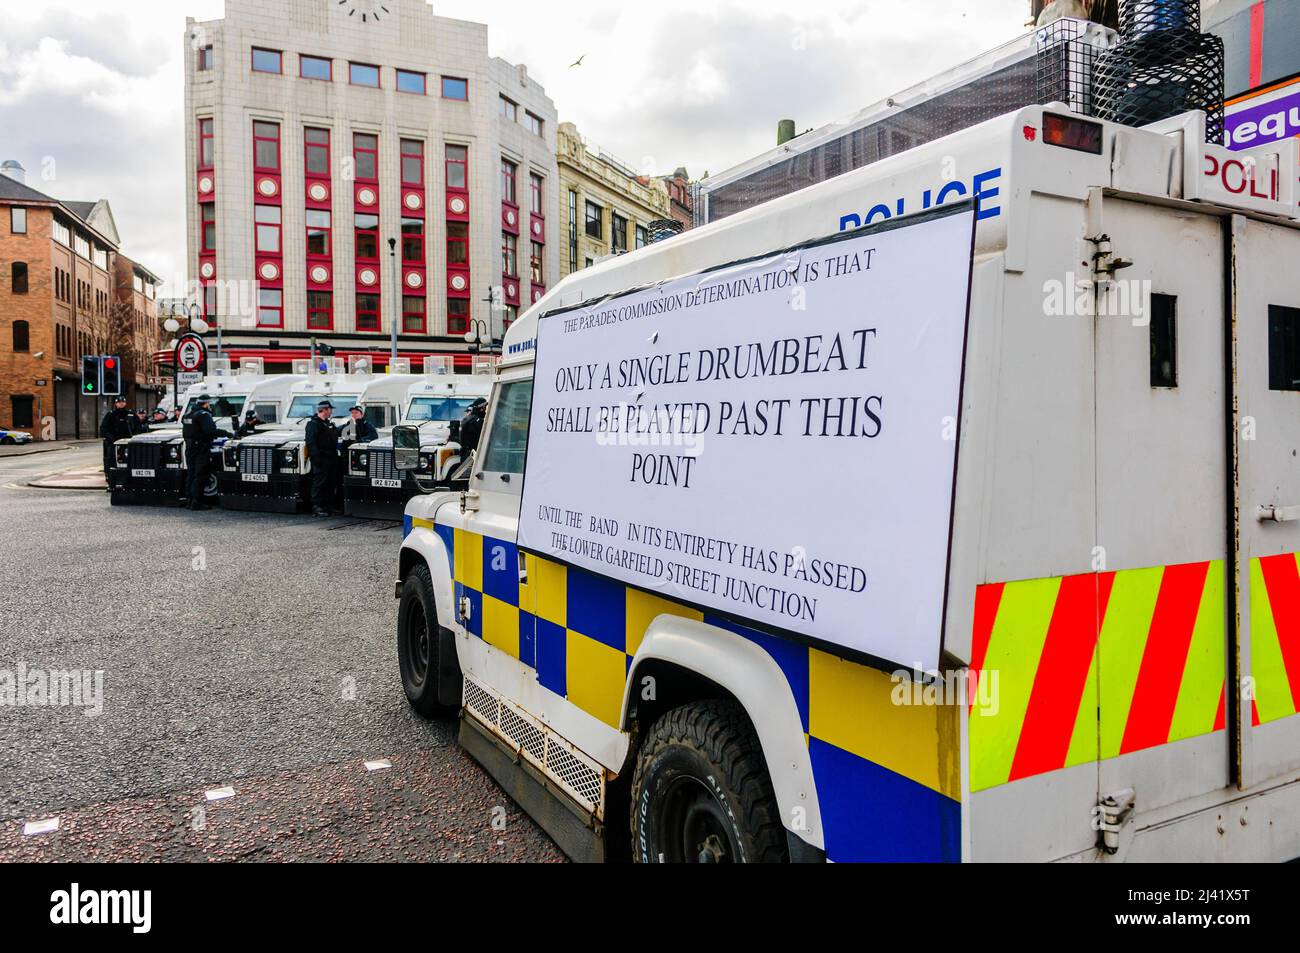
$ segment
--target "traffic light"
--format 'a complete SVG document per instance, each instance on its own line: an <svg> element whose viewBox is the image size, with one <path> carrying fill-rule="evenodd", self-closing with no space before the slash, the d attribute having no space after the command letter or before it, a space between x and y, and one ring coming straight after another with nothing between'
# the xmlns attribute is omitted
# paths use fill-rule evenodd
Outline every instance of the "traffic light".
<svg viewBox="0 0 1300 953"><path fill-rule="evenodd" d="M98 396L102 394L101 359L97 356L86 355L82 357L82 369L81 373L82 383L82 394L92 396Z"/></svg>
<svg viewBox="0 0 1300 953"><path fill-rule="evenodd" d="M101 361L102 373L102 396L117 396L122 394L121 362L117 356L103 356Z"/></svg>

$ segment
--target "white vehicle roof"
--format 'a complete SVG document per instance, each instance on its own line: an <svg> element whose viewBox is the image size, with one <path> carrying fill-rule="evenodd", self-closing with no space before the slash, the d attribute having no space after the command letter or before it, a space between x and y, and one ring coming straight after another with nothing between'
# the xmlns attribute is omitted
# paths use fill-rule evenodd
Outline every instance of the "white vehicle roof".
<svg viewBox="0 0 1300 953"><path fill-rule="evenodd" d="M1140 129L1073 115L1063 104L1029 106L640 249L607 259L564 277L508 329L503 342L502 367L532 363L539 314L785 248L842 231L979 195L982 204L976 234L976 255L1004 252L1009 270L1023 267L1033 238L1025 206L1034 192L1083 200L1093 188L1153 196L1164 201L1192 201L1300 223L1299 191L1294 171L1300 161L1300 141L1294 138L1236 151L1205 142L1205 115L1194 111ZM1101 127L1097 152L1072 149L1045 141L1044 114ZM1253 173L1247 189L1240 179Z"/></svg>

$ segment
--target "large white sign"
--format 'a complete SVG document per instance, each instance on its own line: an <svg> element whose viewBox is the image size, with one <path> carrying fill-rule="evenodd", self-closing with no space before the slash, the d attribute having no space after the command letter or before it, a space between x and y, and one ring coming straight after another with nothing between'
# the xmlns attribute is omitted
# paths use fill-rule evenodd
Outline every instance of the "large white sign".
<svg viewBox="0 0 1300 953"><path fill-rule="evenodd" d="M966 207L891 229L858 233L660 284L540 318L519 542L524 548L670 598L909 667L936 668L941 644L974 213Z"/></svg>

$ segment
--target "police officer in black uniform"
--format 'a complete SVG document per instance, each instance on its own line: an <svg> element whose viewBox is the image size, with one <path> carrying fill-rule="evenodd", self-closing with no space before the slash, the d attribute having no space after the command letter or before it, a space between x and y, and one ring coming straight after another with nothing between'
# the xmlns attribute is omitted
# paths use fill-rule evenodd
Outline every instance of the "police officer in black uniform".
<svg viewBox="0 0 1300 953"><path fill-rule="evenodd" d="M210 411L211 395L201 393L196 402L196 409L182 420L182 433L185 441L188 468L187 495L190 509L195 511L212 509L204 501L204 495L211 473L211 450L213 442L218 433L218 429Z"/></svg>
<svg viewBox="0 0 1300 953"><path fill-rule="evenodd" d="M235 438L240 438L248 436L256 432L256 427L262 423L255 409L251 409L246 412L244 422L240 424L235 433Z"/></svg>
<svg viewBox="0 0 1300 953"><path fill-rule="evenodd" d="M313 514L317 516L330 516L335 486L335 478L338 467L338 448L339 430L331 420L333 408L331 401L323 400L317 404L317 413L308 423L305 430L305 441L312 470L312 482L311 487Z"/></svg>
<svg viewBox="0 0 1300 953"><path fill-rule="evenodd" d="M111 486L112 469L114 461L114 441L128 438L138 432L135 416L126 409L126 397L117 395L114 399L114 408L106 413L100 424L100 431L103 442L104 471L106 482Z"/></svg>
<svg viewBox="0 0 1300 953"><path fill-rule="evenodd" d="M471 452L477 448L480 439L486 411L487 401L483 398L476 398L467 411L460 425L459 441L461 448L461 460L467 460Z"/></svg>

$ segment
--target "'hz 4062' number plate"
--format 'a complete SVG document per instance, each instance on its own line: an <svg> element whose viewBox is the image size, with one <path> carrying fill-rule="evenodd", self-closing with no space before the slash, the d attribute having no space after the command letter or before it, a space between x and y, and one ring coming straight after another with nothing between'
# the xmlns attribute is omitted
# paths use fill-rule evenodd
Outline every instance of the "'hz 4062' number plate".
<svg viewBox="0 0 1300 953"><path fill-rule="evenodd" d="M265 483L269 482L269 477L267 474L245 473L241 475L241 480L245 482L252 482Z"/></svg>

